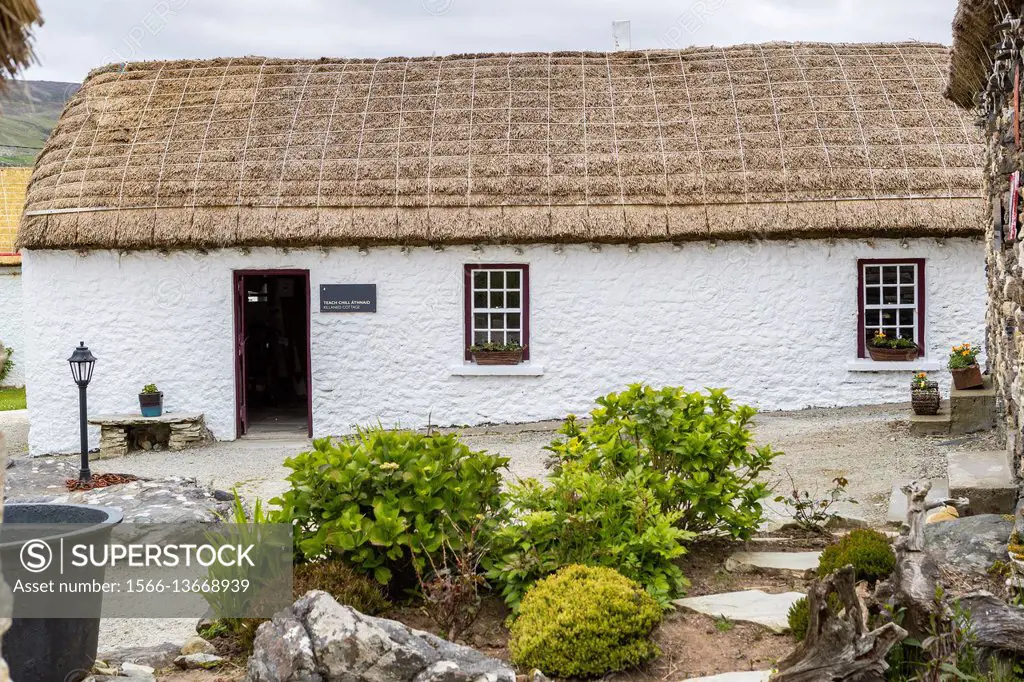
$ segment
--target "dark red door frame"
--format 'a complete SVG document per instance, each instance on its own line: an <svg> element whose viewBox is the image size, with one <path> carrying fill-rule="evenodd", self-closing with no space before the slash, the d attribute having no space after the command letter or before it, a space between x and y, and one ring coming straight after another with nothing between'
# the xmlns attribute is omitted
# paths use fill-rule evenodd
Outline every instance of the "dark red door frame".
<svg viewBox="0 0 1024 682"><path fill-rule="evenodd" d="M235 349L236 360L235 364L236 380L236 405L238 436L243 436L247 427L247 420L243 419L243 408L247 408L244 402L245 396L244 319L245 293L244 278L251 276L291 276L300 277L304 280L305 288L306 354L306 377L308 437L313 437L312 399L311 344L311 309L310 274L308 270L294 269L268 269L264 270L234 270L236 348Z"/></svg>
<svg viewBox="0 0 1024 682"><path fill-rule="evenodd" d="M859 259L857 263L858 301L858 358L867 358L865 331L866 327L864 300L864 265L917 265L917 339L920 350L920 356L925 358L926 352L925 323L926 318L925 311L926 300L925 289L926 282L925 273L925 259Z"/></svg>

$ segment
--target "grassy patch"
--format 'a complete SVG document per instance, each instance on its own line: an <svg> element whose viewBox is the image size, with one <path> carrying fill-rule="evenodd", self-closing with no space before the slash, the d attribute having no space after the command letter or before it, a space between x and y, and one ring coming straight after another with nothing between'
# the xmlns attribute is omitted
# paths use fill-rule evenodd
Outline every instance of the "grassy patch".
<svg viewBox="0 0 1024 682"><path fill-rule="evenodd" d="M0 411L5 411L26 409L26 391L24 387L19 388L0 388Z"/></svg>

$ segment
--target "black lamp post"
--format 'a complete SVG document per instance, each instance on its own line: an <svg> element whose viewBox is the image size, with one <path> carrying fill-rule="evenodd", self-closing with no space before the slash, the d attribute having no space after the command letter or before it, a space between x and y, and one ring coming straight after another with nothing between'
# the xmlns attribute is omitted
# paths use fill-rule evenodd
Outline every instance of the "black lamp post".
<svg viewBox="0 0 1024 682"><path fill-rule="evenodd" d="M81 447L81 465L79 479L84 482L91 481L91 474L88 457L87 408L86 388L91 380L96 359L85 345L83 341L79 345L68 360L70 365L73 378L79 388L80 396L80 425Z"/></svg>

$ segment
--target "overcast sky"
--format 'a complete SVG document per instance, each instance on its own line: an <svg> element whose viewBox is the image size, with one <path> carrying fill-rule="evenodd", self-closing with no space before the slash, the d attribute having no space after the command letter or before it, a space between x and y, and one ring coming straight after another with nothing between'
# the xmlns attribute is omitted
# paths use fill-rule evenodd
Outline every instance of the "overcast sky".
<svg viewBox="0 0 1024 682"><path fill-rule="evenodd" d="M778 40L840 41L850 42L911 40L950 43L954 0L289 0L39 0L46 24L37 34L39 64L26 71L27 79L79 81L93 68L110 62L251 55L279 57L353 56L358 57L414 56L474 52L577 50L607 50L612 46L611 21L631 19L633 49L685 47L691 45L721 45Z"/></svg>

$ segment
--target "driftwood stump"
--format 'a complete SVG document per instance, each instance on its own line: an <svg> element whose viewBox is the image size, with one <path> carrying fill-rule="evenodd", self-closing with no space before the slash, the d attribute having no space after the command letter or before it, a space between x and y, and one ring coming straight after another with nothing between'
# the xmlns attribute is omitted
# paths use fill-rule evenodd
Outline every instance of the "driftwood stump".
<svg viewBox="0 0 1024 682"><path fill-rule="evenodd" d="M927 512L940 507L952 506L961 512L969 505L969 500L965 498L945 498L928 503L926 499L932 487L932 481L924 479L914 481L900 489L906 495L908 503L906 518L906 524L909 529L908 534L905 538L901 538L900 546L911 552L920 552L924 550L925 542L924 532L927 521Z"/></svg>
<svg viewBox="0 0 1024 682"><path fill-rule="evenodd" d="M867 610L856 588L854 567L848 566L833 574L813 582L808 594L809 610L809 623L806 637L792 654L779 664L779 673L772 678L774 682L883 682L888 668L885 659L891 647L906 637L908 633L893 622L868 632ZM844 607L838 615L829 608L829 594L838 594Z"/></svg>

